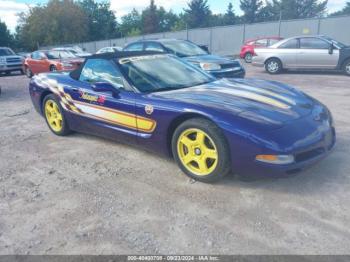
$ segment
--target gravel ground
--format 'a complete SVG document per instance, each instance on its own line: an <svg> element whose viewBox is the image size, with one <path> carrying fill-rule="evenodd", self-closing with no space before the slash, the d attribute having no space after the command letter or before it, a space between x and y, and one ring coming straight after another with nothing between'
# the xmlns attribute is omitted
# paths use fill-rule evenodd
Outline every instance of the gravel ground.
<svg viewBox="0 0 350 262"><path fill-rule="evenodd" d="M263 179L247 182L231 176L214 185L193 182L183 175L174 162L129 146L91 136L76 134L62 138L52 134L41 117L33 109L27 90L28 80L25 76L1 76L0 83L2 90L0 102L0 254L106 254L127 253L198 254L204 253L221 254L349 254L350 248L350 102L350 78L339 74L306 73L291 73L275 76L267 75L262 69L247 66L248 77L271 79L294 85L318 99L329 107L333 113L337 129L338 141L334 152L320 163L295 177L284 179Z"/></svg>

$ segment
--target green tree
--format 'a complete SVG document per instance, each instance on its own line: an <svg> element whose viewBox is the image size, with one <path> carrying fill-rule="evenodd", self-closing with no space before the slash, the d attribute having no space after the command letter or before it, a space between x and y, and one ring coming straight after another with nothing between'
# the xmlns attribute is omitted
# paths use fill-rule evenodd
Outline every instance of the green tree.
<svg viewBox="0 0 350 262"><path fill-rule="evenodd" d="M17 39L21 42L23 47L29 50L34 50L40 45L54 45L66 43L72 43L84 41L87 39L88 31L88 19L80 6L72 0L50 0L47 5L32 7L28 13L21 13L19 21L19 25L17 28Z"/></svg>
<svg viewBox="0 0 350 262"><path fill-rule="evenodd" d="M272 0L272 2L268 2L265 9L265 19L273 20L277 20L281 17L283 19L294 19L307 18L311 18L324 15L327 5L327 0L322 1L316 0Z"/></svg>
<svg viewBox="0 0 350 262"><path fill-rule="evenodd" d="M9 31L5 23L0 20L0 46L4 46L11 47L13 44L13 37Z"/></svg>
<svg viewBox="0 0 350 262"><path fill-rule="evenodd" d="M83 0L80 2L78 2L79 6L82 8L88 19L88 27L89 31L88 36L88 40L99 40L111 38L117 36L117 21L114 12L110 10L110 4L107 2L96 2L93 0Z"/></svg>
<svg viewBox="0 0 350 262"><path fill-rule="evenodd" d="M252 23L257 22L258 15L263 5L263 2L260 0L240 0L240 7L244 14L243 17L244 22L248 23Z"/></svg>
<svg viewBox="0 0 350 262"><path fill-rule="evenodd" d="M279 9L275 8L271 2L267 2L259 11L257 14L256 21L259 22L272 21L279 20L280 18L280 16Z"/></svg>
<svg viewBox="0 0 350 262"><path fill-rule="evenodd" d="M189 28L196 28L205 27L209 26L211 18L211 12L206 0L191 0L188 4L188 9L184 9L185 13L185 18Z"/></svg>
<svg viewBox="0 0 350 262"><path fill-rule="evenodd" d="M210 16L209 25L210 26L222 26L226 25L225 23L225 19L223 14L214 14Z"/></svg>
<svg viewBox="0 0 350 262"><path fill-rule="evenodd" d="M131 12L123 16L122 15L120 27L119 28L123 36L129 35L130 32L134 32L139 31L139 34L141 34L142 24L142 18L140 13L134 8Z"/></svg>
<svg viewBox="0 0 350 262"><path fill-rule="evenodd" d="M172 12L172 10L168 11L167 11L162 7L161 7L157 10L159 21L159 31L162 32L170 31L179 20L179 16Z"/></svg>
<svg viewBox="0 0 350 262"><path fill-rule="evenodd" d="M236 24L237 20L237 18L234 12L233 8L233 4L230 2L228 5L227 10L223 18L224 20L224 24L227 25L232 25Z"/></svg>
<svg viewBox="0 0 350 262"><path fill-rule="evenodd" d="M337 12L332 13L330 16L334 16L345 15L350 15L350 1L348 1L343 9Z"/></svg>
<svg viewBox="0 0 350 262"><path fill-rule="evenodd" d="M154 0L150 0L150 4L144 11L143 9L142 15L143 33L148 34L159 32L159 16L158 12L157 7L154 2Z"/></svg>
<svg viewBox="0 0 350 262"><path fill-rule="evenodd" d="M171 28L171 31L178 31L185 30L187 25L186 24L185 17L184 19L184 14L181 13L178 18L178 19Z"/></svg>
<svg viewBox="0 0 350 262"><path fill-rule="evenodd" d="M126 36L130 37L137 36L141 35L141 30L138 28L132 28L131 31L127 32Z"/></svg>

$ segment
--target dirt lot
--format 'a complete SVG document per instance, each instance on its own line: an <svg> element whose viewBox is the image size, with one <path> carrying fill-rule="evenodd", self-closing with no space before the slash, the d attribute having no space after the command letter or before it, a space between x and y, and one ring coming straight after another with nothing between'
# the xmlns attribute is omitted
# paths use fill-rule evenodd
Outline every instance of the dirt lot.
<svg viewBox="0 0 350 262"><path fill-rule="evenodd" d="M78 134L63 138L55 136L48 129L44 121L33 109L27 90L28 79L24 76L0 77L0 84L3 90L0 99L0 254L65 254L168 253L256 254L349 254L350 248L350 78L342 75L315 73L310 74L290 73L277 76L270 76L261 70L247 66L248 76L281 81L297 86L326 104L332 111L336 122L338 141L334 152L321 163L295 177L286 179L264 179L248 182L239 180L232 175L218 184L210 185L191 181L178 169L174 162L121 144L95 137Z"/></svg>

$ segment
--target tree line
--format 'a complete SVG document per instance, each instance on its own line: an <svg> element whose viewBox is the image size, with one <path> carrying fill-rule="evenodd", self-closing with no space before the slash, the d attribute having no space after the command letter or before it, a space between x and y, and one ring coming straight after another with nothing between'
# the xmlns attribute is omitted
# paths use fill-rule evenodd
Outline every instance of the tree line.
<svg viewBox="0 0 350 262"><path fill-rule="evenodd" d="M161 6L157 6L154 0L150 0L150 4L140 12L134 9L117 20L115 12L111 10L109 2L97 2L93 0L49 0L47 4L31 7L28 12L18 14L19 20L15 33L11 34L7 28L5 23L0 21L0 46L10 46L19 50L35 50L39 46L56 45L68 43L92 41L138 35L205 27L272 21L283 19L291 19L321 17L326 16L327 0L320 1L316 0L240 0L240 8L243 14L239 16L234 12L233 3L229 3L225 12L220 14L214 14L211 10L207 0L190 0L185 8L178 14L170 10L166 10ZM350 0L342 10L328 15L333 16L350 14Z"/></svg>

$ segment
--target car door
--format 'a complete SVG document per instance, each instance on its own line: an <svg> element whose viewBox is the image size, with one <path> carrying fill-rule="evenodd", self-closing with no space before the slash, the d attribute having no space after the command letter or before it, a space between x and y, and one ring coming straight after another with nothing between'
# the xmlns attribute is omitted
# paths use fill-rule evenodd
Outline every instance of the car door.
<svg viewBox="0 0 350 262"><path fill-rule="evenodd" d="M41 72L42 72L42 61L41 56L39 51L37 51L32 53L30 59L27 60L27 64L30 69L31 70L33 74L37 74Z"/></svg>
<svg viewBox="0 0 350 262"><path fill-rule="evenodd" d="M115 139L120 139L126 142L134 143L136 141L137 129L137 122L135 112L135 93L128 86L117 66L112 60L96 58L87 60L77 81L67 88L69 94L74 105L73 112L75 108L77 110L72 114L74 129L96 134ZM96 90L97 83L107 83L111 86L113 90Z"/></svg>
<svg viewBox="0 0 350 262"><path fill-rule="evenodd" d="M274 55L279 58L282 62L283 66L283 68L296 68L297 66L297 53L299 50L299 43L298 39L293 38L286 41L282 43L276 48L271 48L272 51L273 49L272 55Z"/></svg>
<svg viewBox="0 0 350 262"><path fill-rule="evenodd" d="M300 48L297 54L297 63L299 68L320 69L333 69L337 67L339 56L339 50L336 49L332 50L334 52L329 52L330 44L328 41L319 38L313 37L305 37L300 39Z"/></svg>

